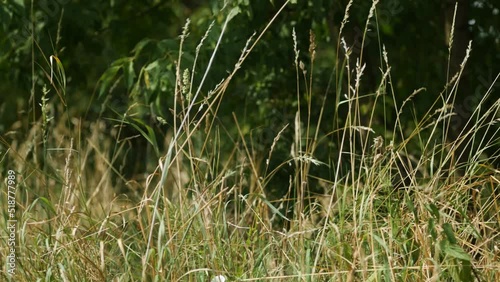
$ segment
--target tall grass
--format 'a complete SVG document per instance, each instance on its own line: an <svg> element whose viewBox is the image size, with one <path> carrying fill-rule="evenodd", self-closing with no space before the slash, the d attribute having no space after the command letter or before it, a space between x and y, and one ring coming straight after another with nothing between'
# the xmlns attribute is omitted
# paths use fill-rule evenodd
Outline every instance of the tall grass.
<svg viewBox="0 0 500 282"><path fill-rule="evenodd" d="M309 62L300 62L295 31L290 43L294 45L295 57L289 60L296 66L297 104L295 120L277 130L272 146L263 153L257 152L234 114L232 124L222 124L217 120L227 87L274 19L257 36L250 38L230 74L202 98L200 92L215 56L220 56L218 43L207 65L199 65L197 57L205 38L200 40L193 66L182 70L182 56L178 57L173 115L180 118L173 124L173 132L165 141L167 149L155 168L143 179L127 179L120 174L118 157L127 148L118 128L108 129L102 120L82 120L69 117L71 105L63 106L58 98L42 98L43 115L33 123L18 129L14 138L1 140L9 151L2 156L0 172L12 169L18 172L18 261L16 277L9 277L3 265L2 279L12 281L206 281L220 274L231 281L500 281L500 218L499 197L500 173L489 163L500 156L484 157L484 150L498 141L498 101L487 109L484 101L491 92L487 92L469 121L472 125L455 140L449 141L446 134L453 115L452 104L467 57L459 73L452 77L425 116L409 132L401 122L401 116L411 110L411 101L418 95L429 95L419 88L402 103L395 98L388 52L383 48L379 86L373 94L362 93L364 63L362 56L355 57L341 35L338 40L335 82L336 109L343 109L347 116L323 116L327 98L317 96L312 77L317 49L314 33L310 34ZM384 104L383 99L393 99L396 122L385 133L373 130L374 114ZM281 168L293 166L285 196L277 199L270 195L270 181ZM295 133L290 155L271 168L268 161L277 157L273 153L283 133L289 131ZM333 137L339 143L337 157L325 158L319 144ZM118 175L127 185L137 187L136 196L117 194L112 175ZM467 163L458 163L462 142L473 142ZM326 166L333 177L319 179L311 171L312 166ZM374 10L378 1L373 1L364 32L373 24ZM361 105L374 101L368 117L362 117ZM180 55L189 30L188 22L181 36ZM323 99L322 109L313 109L312 99ZM202 68L204 76L196 86L194 74ZM69 113L52 119L49 109ZM321 134L321 124L333 124L329 133ZM322 194L312 194L312 185L322 186ZM220 39L234 14L230 14L221 31ZM1 244L2 259L6 256L6 244ZM347 9L341 30L350 17ZM313 120L312 111L320 112L318 120ZM237 135L232 135L228 127L236 128ZM223 150L228 143L232 144L233 150ZM37 160L41 145L42 161Z"/></svg>

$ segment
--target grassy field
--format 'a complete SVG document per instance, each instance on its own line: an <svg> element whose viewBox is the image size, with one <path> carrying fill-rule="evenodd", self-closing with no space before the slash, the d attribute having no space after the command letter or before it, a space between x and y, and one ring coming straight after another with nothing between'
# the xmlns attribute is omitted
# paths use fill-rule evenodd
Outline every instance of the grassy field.
<svg viewBox="0 0 500 282"><path fill-rule="evenodd" d="M161 151L162 157L147 164L147 171L130 177L122 174L122 167L133 165L120 158L130 149L130 140L122 138L121 131L127 122L118 120L112 128L103 117L83 119L73 116L72 105L63 105L66 82L64 70L55 56L46 59L53 62L51 89L32 89L45 94L41 101L33 102L33 111L42 111L39 117L19 121L1 138L0 174L5 179L1 195L2 208L1 235L2 281L207 281L221 274L229 281L500 281L500 172L493 167L500 155L487 156L484 151L498 142L499 100L490 107L483 104L490 92L485 93L464 130L452 141L448 136L453 124L453 104L467 56L459 73L453 74L424 117L414 121L414 128L409 129L400 122L400 117L412 111L412 100L418 95L430 95L419 88L404 101L397 101L392 86L391 66L384 48L380 86L375 93L361 93L364 66L362 58L352 57L347 43L338 40L338 56L346 62L334 81L347 83L346 93L337 93L337 107L347 114L341 117L321 117L311 121L311 99L325 99L313 93L313 79L309 74L315 63L315 38L311 36L309 62L304 62L291 58L297 73L297 104L295 120L276 130L272 146L259 152L236 116L231 124L220 124L217 118L227 87L261 37L257 35L248 42L232 72L204 98L199 94L204 80L194 86L190 75L195 67L207 75L211 69L211 60L205 65L194 65L190 71L176 69L177 87L171 109L178 118L160 145L150 142L151 150ZM388 110L397 119L384 133L373 130L374 120L361 118L361 108L368 96L373 100L371 117L384 98L393 100L394 108ZM281 198L271 194L274 175L285 167L290 168L289 182L279 189L287 192ZM285 132L292 132L294 137L289 157L277 160L273 153ZM333 138L340 149L337 158L324 159L318 145ZM310 171L316 166L329 168L331 177L322 179ZM341 124L327 133L320 133L320 123ZM139 138L149 138L148 132L138 132ZM270 160L278 161L279 166L270 167ZM188 37L187 24L181 42ZM219 55L217 44L212 56ZM295 32L290 44L296 45ZM221 29L223 37L228 20Z"/></svg>

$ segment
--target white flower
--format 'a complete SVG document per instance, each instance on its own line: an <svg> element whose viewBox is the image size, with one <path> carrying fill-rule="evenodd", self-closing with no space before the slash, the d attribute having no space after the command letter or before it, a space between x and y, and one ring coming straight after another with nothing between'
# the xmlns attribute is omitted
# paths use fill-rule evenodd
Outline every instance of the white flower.
<svg viewBox="0 0 500 282"><path fill-rule="evenodd" d="M216 276L213 278L212 279L210 282L225 282L226 280L226 279L223 275L219 275L217 276Z"/></svg>

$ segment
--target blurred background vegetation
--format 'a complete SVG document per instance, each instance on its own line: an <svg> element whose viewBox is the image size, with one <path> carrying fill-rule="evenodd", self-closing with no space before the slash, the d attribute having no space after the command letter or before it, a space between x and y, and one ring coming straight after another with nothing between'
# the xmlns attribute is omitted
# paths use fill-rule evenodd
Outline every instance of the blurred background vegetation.
<svg viewBox="0 0 500 282"><path fill-rule="evenodd" d="M125 155L133 165L124 169L123 174L130 176L145 171L149 161L156 165L159 155L139 133L138 129L151 130L160 145L171 128L176 63L182 29L189 17L191 22L184 49L182 71L191 67L196 47L212 22L216 23L213 27L200 54L198 67L206 65L230 8L238 7L241 11L232 21L201 93L203 97L232 70L248 38L254 33L262 30L283 3L276 0L198 1L163 1L159 0L131 1L113 0L107 1L47 0L34 2L19 0L2 0L0 11L0 131L6 144L22 138L41 113L40 106L43 85L50 87L50 55L58 56L64 67L67 81L65 95L62 99L53 90L49 95L50 101L62 107L64 98L71 116L90 122L103 118L110 129L125 117L131 126L125 128L121 138L131 137L130 148ZM378 88L382 75L382 42L385 47L392 70L392 84L401 103L416 89L425 87L425 91L414 98L412 108L400 122L411 130L437 97L463 60L468 41L472 39L472 52L459 88L455 105L457 115L451 129L459 131L500 70L500 2L491 0L458 1L452 56L448 67L448 40L456 1L411 1L390 0L379 3L376 12L376 24L367 35L362 49L363 32L371 1L354 1L344 33L346 43L356 57L361 56L366 64L361 89L367 96L361 115L370 115L370 94ZM335 112L335 99L346 92L344 78L336 70L344 63L336 56L340 23L344 16L347 0L301 0L286 7L263 37L230 85L217 116L221 125L233 121L233 112L256 147L269 148L280 129L287 124L293 124L297 100L297 81L295 72L292 30L296 31L300 59L313 74L314 81L310 98L305 95L300 99L312 99L312 121L317 120L325 95L326 104L322 129L325 134L332 131L333 115L343 115ZM388 127L395 122L390 110L377 109L374 128L378 132L392 132ZM285 132L275 154L289 155L293 134L292 130ZM331 140L322 140L319 151L325 152L325 161L338 150L333 134ZM310 31L315 35L317 47L314 68L310 64ZM279 176L274 179L288 183L288 174L284 168L282 180ZM198 81L205 70L199 67L194 75ZM391 98L383 102L391 110L395 105ZM36 38L32 50L31 33ZM499 97L494 92L491 104ZM91 130L83 123L81 130ZM351 70L355 69L355 61L351 61ZM59 113L56 106L52 115ZM492 90L498 92L496 83Z"/></svg>

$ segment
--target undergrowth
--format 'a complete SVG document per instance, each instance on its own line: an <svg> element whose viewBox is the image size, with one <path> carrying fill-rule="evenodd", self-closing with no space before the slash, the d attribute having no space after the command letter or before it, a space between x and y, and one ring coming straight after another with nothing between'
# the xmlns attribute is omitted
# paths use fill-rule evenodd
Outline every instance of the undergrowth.
<svg viewBox="0 0 500 282"><path fill-rule="evenodd" d="M83 120L71 116L71 104L64 105L66 75L58 58L48 57L46 70L51 90L43 89L42 115L2 136L1 176L9 170L17 171L17 276L9 277L7 264L2 264L2 280L19 281L207 281L219 274L233 281L500 281L500 217L499 198L500 172L492 165L500 155L486 156L484 150L498 142L498 101L488 108L483 103L491 93L490 88L472 115L468 127L453 141L448 136L453 114L453 103L468 57L467 53L459 72L450 77L426 115L414 122L414 128L405 128L399 118L411 112L412 99L419 95L431 95L420 88L402 102L395 99L388 50L382 49L379 86L373 94L362 92L364 63L362 55L356 56L341 36L337 42L337 62L332 79L333 93L316 94L312 76L316 53L316 37L310 33L309 62L301 62L295 32L289 43L294 45L295 57L289 60L296 67L297 103L295 120L277 128L271 147L261 151L235 114L231 123L222 124L217 117L228 86L268 27L249 39L232 71L206 94L201 91L216 56L221 56L218 42L207 65L199 65L197 58L205 38L201 39L192 66L183 67L183 43L189 39L189 21L181 36L177 63L175 91L171 102L174 119L161 145L144 120L136 119L134 125L128 117L134 117L134 104L109 128L109 121L103 118ZM122 127L133 126L159 156L144 174L126 178L120 167L131 165L119 159L126 151L135 149L121 135ZM391 100L395 106L389 109L397 120L382 132L373 130L374 112ZM294 136L289 156L278 160L279 165L269 165L278 158L273 153L287 131ZM282 196L273 195L272 178L283 168L292 168ZM322 144L331 140L337 143L339 151L334 158L324 152ZM8 237L5 219L2 224L2 260L6 262ZM340 109L347 115L331 117L322 114L325 107ZM373 26L374 9L378 1L374 1L366 22L365 31ZM331 173L328 179L312 173L314 167L323 167ZM219 40L237 12L233 10L222 25ZM372 111L362 117L360 106L371 102ZM312 109L312 99L323 100L322 109ZM325 123L334 125L327 134L319 129ZM327 95L335 95L336 105L327 104ZM349 17L348 9L341 24L340 34ZM126 186L128 193L121 193L117 183ZM136 83L147 80L143 72ZM314 121L312 111L321 113ZM6 209L2 209L3 218L8 219ZM196 72L202 72L201 79L195 77Z"/></svg>

